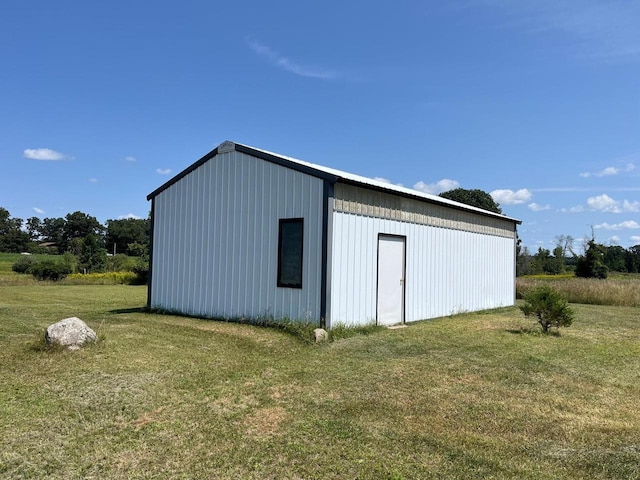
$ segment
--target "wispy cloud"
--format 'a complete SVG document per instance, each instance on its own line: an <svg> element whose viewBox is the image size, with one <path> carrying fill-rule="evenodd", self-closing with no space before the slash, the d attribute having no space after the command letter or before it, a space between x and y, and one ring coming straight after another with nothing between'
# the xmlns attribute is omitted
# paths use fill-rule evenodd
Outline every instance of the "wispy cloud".
<svg viewBox="0 0 640 480"><path fill-rule="evenodd" d="M460 187L460 183L455 180L445 178L438 181L434 183L428 184L422 181L420 181L413 185L413 189L426 193L436 195L440 193L446 192Z"/></svg>
<svg viewBox="0 0 640 480"><path fill-rule="evenodd" d="M506 205L521 204L526 202L530 200L533 195L530 190L526 189L520 189L516 191L508 189L499 189L491 192L490 191L490 195L497 203Z"/></svg>
<svg viewBox="0 0 640 480"><path fill-rule="evenodd" d="M135 157L131 156L126 156L125 159L125 161L130 162L135 162L137 161Z"/></svg>
<svg viewBox="0 0 640 480"><path fill-rule="evenodd" d="M585 211L585 207L582 205L572 207L568 208L562 208L559 210L563 213L581 213Z"/></svg>
<svg viewBox="0 0 640 480"><path fill-rule="evenodd" d="M625 221L617 224L613 224L605 223L595 225L593 229L615 230L632 229L640 229L640 225L635 221L631 220L629 221Z"/></svg>
<svg viewBox="0 0 640 480"><path fill-rule="evenodd" d="M167 175L171 174L172 170L168 168L166 169L158 168L157 170L156 168L156 173L157 173L161 175Z"/></svg>
<svg viewBox="0 0 640 480"><path fill-rule="evenodd" d="M25 149L23 153L24 158L35 160L47 161L51 161L70 160L74 158L64 154L51 149L45 148L38 148L36 149Z"/></svg>
<svg viewBox="0 0 640 480"><path fill-rule="evenodd" d="M120 220L127 219L141 219L141 217L134 215L136 214L130 213L129 214L118 216L119 221Z"/></svg>
<svg viewBox="0 0 640 480"><path fill-rule="evenodd" d="M595 177L599 177L612 176L617 175L623 172L631 172L637 168L633 163L628 163L624 168L618 167L607 167L600 171L596 172L583 172L578 175L584 178Z"/></svg>
<svg viewBox="0 0 640 480"><path fill-rule="evenodd" d="M268 46L254 40L247 38L246 43L256 54L264 58L274 65L298 76L328 80L336 79L338 75L335 71L313 66L307 66L297 63L282 55Z"/></svg>
<svg viewBox="0 0 640 480"><path fill-rule="evenodd" d="M98 183L98 179L96 178L89 178L89 182L93 184Z"/></svg>
<svg viewBox="0 0 640 480"><path fill-rule="evenodd" d="M535 212L545 211L546 210L550 210L552 206L548 205L541 205L534 202L528 205L529 209Z"/></svg>
<svg viewBox="0 0 640 480"><path fill-rule="evenodd" d="M527 2L512 0L470 0L469 4L494 9L507 17L508 27L521 30L531 35L544 35L548 37L550 33L559 33L571 40L568 53L576 57L608 62L640 60L640 30L637 25L637 20L640 16L640 4L634 1L618 0L588 0L574 1L540 0L533 2Z"/></svg>
<svg viewBox="0 0 640 480"><path fill-rule="evenodd" d="M33 211L38 214L45 214L45 211L37 207L33 207Z"/></svg>
<svg viewBox="0 0 640 480"><path fill-rule="evenodd" d="M640 242L640 236L631 236L630 239L634 242Z"/></svg>

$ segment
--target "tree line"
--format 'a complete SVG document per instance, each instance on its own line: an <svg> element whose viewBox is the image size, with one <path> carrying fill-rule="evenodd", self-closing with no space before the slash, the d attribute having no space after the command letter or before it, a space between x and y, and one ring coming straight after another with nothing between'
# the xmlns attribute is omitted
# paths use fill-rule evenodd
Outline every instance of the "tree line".
<svg viewBox="0 0 640 480"><path fill-rule="evenodd" d="M12 216L7 209L0 207L0 252L15 253L45 253L65 255L67 259L73 258L74 268L81 272L100 272L106 270L108 253L117 257L128 256L139 257L143 263L148 261L150 226L150 219L109 219L104 226L93 216L77 211L58 218L44 218L32 217L25 220ZM25 268L29 267L29 261L24 260Z"/></svg>
<svg viewBox="0 0 640 480"><path fill-rule="evenodd" d="M95 237L96 241L110 253L140 256L149 245L150 219L109 219L104 226L94 217L79 211L67 214L65 217L41 219L37 217L32 217L25 220L11 216L7 209L0 207L0 252L19 253L25 252L36 253L44 253L51 252L61 254L75 249L80 241L89 236Z"/></svg>
<svg viewBox="0 0 640 480"><path fill-rule="evenodd" d="M540 274L549 274L554 275L572 272L578 277L593 278L607 278L609 272L634 273L640 273L640 245L635 245L626 249L617 245L606 245L596 242L594 235L585 243L582 254L577 254L573 248L574 240L571 236L559 235L556 239L556 247L552 250L539 247L536 253L532 254L526 246L522 247L518 240L516 272L518 276Z"/></svg>

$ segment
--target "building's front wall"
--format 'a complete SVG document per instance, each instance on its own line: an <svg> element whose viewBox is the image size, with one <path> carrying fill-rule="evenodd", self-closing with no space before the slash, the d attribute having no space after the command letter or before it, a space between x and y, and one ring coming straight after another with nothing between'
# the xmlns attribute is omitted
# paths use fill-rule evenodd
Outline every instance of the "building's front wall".
<svg viewBox="0 0 640 480"><path fill-rule="evenodd" d="M407 322L444 316L456 313L513 305L515 297L515 224L511 221L478 215L356 187L336 184L332 216L330 281L328 319L331 325L342 324L364 324L376 321L378 235L383 234L406 236L405 300L404 317Z"/></svg>
<svg viewBox="0 0 640 480"><path fill-rule="evenodd" d="M323 180L235 151L217 155L157 195L153 205L154 222L150 306L194 315L224 317L257 317L264 316L318 320L320 315ZM303 276L301 289L277 287L278 237L279 219L304 218Z"/></svg>

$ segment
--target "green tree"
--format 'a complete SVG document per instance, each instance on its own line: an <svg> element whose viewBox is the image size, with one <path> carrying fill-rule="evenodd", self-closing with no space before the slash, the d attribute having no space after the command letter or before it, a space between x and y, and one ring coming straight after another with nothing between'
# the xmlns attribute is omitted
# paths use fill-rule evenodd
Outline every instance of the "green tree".
<svg viewBox="0 0 640 480"><path fill-rule="evenodd" d="M22 230L23 219L19 218L12 218L9 211L7 209L0 207L0 251L4 252L19 253L28 250L29 242L29 237L28 233Z"/></svg>
<svg viewBox="0 0 640 480"><path fill-rule="evenodd" d="M629 248L626 253L625 260L626 265L628 273L640 273L640 245L636 245Z"/></svg>
<svg viewBox="0 0 640 480"><path fill-rule="evenodd" d="M41 239L44 242L50 242L56 244L60 253L64 253L64 238L65 218L44 218L40 227Z"/></svg>
<svg viewBox="0 0 640 480"><path fill-rule="evenodd" d="M608 275L608 269L604 262L605 247L601 244L597 244L593 238L587 242L587 244L584 255L579 257L576 267L576 276L586 278L594 278L605 279Z"/></svg>
<svg viewBox="0 0 640 480"><path fill-rule="evenodd" d="M605 247L605 251L603 261L607 268L612 271L623 272L627 271L626 259L627 255L627 251L623 247L616 245L610 245L612 246Z"/></svg>
<svg viewBox="0 0 640 480"><path fill-rule="evenodd" d="M90 235L100 239L104 231L104 227L100 224L96 218L79 211L77 211L66 215L63 231L63 238L62 240L64 251L66 251L72 239L77 238L84 238Z"/></svg>
<svg viewBox="0 0 640 480"><path fill-rule="evenodd" d="M565 270L565 262L564 251L562 246L557 246L553 251L553 257L550 258L547 264L545 272L551 274L555 275L563 273Z"/></svg>
<svg viewBox="0 0 640 480"><path fill-rule="evenodd" d="M524 305L519 307L525 316L534 315L541 326L544 333L548 333L550 328L555 327L567 327L571 325L575 315L574 312L568 305L567 299L548 285L542 285L532 289L524 295Z"/></svg>
<svg viewBox="0 0 640 480"><path fill-rule="evenodd" d="M100 239L96 235L90 234L81 239L75 239L74 242L77 242L78 254L77 252L78 262L78 270L84 273L97 273L105 271L107 263L107 253Z"/></svg>
<svg viewBox="0 0 640 480"><path fill-rule="evenodd" d="M472 190L460 188L458 188L438 194L440 197L466 204L496 213L502 214L501 208L488 193L478 189L472 189Z"/></svg>
<svg viewBox="0 0 640 480"><path fill-rule="evenodd" d="M27 219L25 226L31 242L35 242L40 239L41 233L42 221L37 217L31 217Z"/></svg>
<svg viewBox="0 0 640 480"><path fill-rule="evenodd" d="M129 245L138 244L147 247L149 242L150 228L150 219L121 219L119 220L107 220L106 235L105 243L109 252L114 253L121 253L134 254L129 251Z"/></svg>

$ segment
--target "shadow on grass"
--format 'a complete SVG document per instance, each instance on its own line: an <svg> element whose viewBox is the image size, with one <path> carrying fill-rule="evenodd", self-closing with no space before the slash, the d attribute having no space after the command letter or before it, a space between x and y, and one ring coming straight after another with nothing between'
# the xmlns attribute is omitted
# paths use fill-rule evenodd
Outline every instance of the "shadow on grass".
<svg viewBox="0 0 640 480"><path fill-rule="evenodd" d="M541 329L533 327L522 327L518 328L513 328L504 330L508 333L516 335L525 335L540 336L542 337L547 336L560 337L561 335L558 330L551 330L545 333Z"/></svg>
<svg viewBox="0 0 640 480"><path fill-rule="evenodd" d="M149 313L149 309L145 306L146 307L141 307L129 308L119 309L109 310L109 313L114 314L120 314L141 313Z"/></svg>

